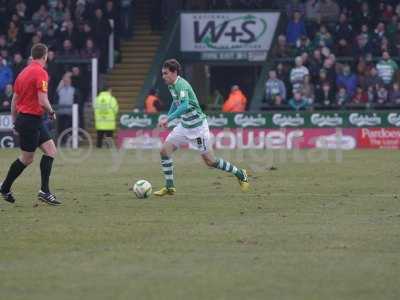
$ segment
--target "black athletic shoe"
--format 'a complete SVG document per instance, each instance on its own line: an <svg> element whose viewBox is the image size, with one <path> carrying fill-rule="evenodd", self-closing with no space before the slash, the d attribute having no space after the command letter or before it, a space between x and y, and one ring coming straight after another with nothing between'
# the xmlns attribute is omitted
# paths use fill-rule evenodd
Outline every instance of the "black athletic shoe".
<svg viewBox="0 0 400 300"><path fill-rule="evenodd" d="M40 190L38 194L38 199L41 201L46 203L50 205L59 205L62 203L56 199L55 195L54 195L50 193L46 193Z"/></svg>
<svg viewBox="0 0 400 300"><path fill-rule="evenodd" d="M15 198L13 196L11 192L6 193L0 192L2 198L6 201L10 203L14 203L15 202Z"/></svg>
<svg viewBox="0 0 400 300"><path fill-rule="evenodd" d="M11 192L7 192L7 193L1 191L2 183L4 182L0 182L0 194L2 198L6 201L10 203L14 203L15 202L15 198L13 196Z"/></svg>

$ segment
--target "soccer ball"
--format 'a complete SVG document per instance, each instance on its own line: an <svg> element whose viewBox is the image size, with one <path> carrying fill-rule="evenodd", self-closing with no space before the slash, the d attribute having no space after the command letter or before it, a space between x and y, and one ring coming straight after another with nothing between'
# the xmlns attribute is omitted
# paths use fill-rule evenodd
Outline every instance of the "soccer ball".
<svg viewBox="0 0 400 300"><path fill-rule="evenodd" d="M152 188L151 183L145 180L139 180L134 184L133 189L133 191L137 197L137 198L142 199L147 198L151 195L152 191Z"/></svg>

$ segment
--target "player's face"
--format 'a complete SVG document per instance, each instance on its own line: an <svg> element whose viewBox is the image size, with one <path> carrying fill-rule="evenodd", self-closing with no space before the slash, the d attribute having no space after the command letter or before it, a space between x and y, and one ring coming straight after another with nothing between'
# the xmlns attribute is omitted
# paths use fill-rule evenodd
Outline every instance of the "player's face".
<svg viewBox="0 0 400 300"><path fill-rule="evenodd" d="M162 71L162 77L166 84L169 85L173 84L175 81L177 77L177 73L176 72L172 72L168 69L167 68L163 68Z"/></svg>

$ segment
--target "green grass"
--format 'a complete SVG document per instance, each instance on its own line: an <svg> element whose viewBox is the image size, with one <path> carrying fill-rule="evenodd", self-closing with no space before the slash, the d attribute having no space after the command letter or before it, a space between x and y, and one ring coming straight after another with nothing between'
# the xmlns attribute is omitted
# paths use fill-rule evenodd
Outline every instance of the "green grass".
<svg viewBox="0 0 400 300"><path fill-rule="evenodd" d="M315 162L316 152L299 152L303 162L292 152L273 153L275 159L271 161L272 152L241 153L237 152L218 153L253 170L252 191L247 194L240 193L236 180L227 174L204 167L194 152L181 152L175 156L177 196L166 198L135 199L129 188L137 179L148 179L157 189L163 182L156 153L128 152L118 160L108 149L94 152L87 161L79 164L69 163L60 158L55 164L52 186L58 197L65 201L62 207L49 207L36 201L39 180L38 159L18 180L13 188L18 201L14 206L0 201L0 299L255 299L364 299L400 299L400 153L396 151L360 151L344 152L339 164L333 151L327 155L329 161ZM2 178L18 152L14 150L1 150L0 173ZM271 162L278 170L270 170Z"/></svg>

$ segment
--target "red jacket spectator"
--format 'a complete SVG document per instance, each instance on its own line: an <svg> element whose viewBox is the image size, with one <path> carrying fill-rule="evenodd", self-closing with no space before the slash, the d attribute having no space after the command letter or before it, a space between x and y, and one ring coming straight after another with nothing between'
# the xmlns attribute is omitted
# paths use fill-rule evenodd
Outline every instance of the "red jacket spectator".
<svg viewBox="0 0 400 300"><path fill-rule="evenodd" d="M246 96L243 93L239 88L239 86L235 85L233 86L232 86L230 94L228 98L223 105L222 110L224 112L244 112L246 108L247 100Z"/></svg>
<svg viewBox="0 0 400 300"><path fill-rule="evenodd" d="M155 89L151 89L145 101L145 112L148 113L156 113L160 111L161 105L160 105L161 103L159 98Z"/></svg>

